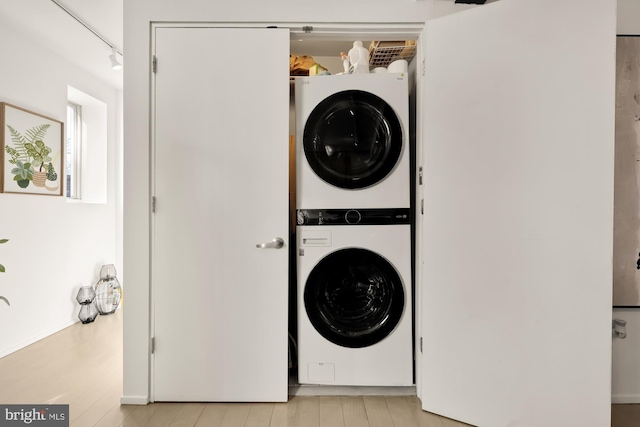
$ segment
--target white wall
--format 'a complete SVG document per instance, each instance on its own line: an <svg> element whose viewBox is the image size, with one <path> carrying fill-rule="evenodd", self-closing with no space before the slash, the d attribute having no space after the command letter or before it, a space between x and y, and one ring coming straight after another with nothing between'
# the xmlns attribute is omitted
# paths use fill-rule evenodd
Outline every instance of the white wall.
<svg viewBox="0 0 640 427"><path fill-rule="evenodd" d="M122 264L116 257L116 248L121 241L116 232L116 155L118 96L117 90L78 69L24 36L6 23L0 23L0 50L3 60L0 69L0 101L7 102L64 122L66 118L67 86L70 85L108 104L108 195L106 204L68 203L65 197L11 194L0 194L0 238L9 238L9 242L0 246L0 261L6 268L6 273L0 274L0 295L7 297L12 306L0 303L0 355L5 355L78 321L77 315L79 310L75 297L80 286L93 284L98 278L100 265L114 263L119 271Z"/></svg>
<svg viewBox="0 0 640 427"><path fill-rule="evenodd" d="M617 338L613 339L612 358L612 403L640 403L640 309L614 309L613 317L627 321L627 337L623 339ZM618 0L618 35L640 35L640 0Z"/></svg>
<svg viewBox="0 0 640 427"><path fill-rule="evenodd" d="M640 1L636 0L618 0L617 29L617 33L620 35L640 35Z"/></svg>

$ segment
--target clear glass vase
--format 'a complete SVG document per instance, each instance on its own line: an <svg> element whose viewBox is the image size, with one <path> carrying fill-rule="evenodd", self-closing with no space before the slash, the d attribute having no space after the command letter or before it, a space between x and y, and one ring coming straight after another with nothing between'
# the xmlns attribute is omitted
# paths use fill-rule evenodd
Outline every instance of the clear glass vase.
<svg viewBox="0 0 640 427"><path fill-rule="evenodd" d="M82 305L90 304L94 300L95 296L95 289L91 286L82 286L79 290L76 299L79 304Z"/></svg>
<svg viewBox="0 0 640 427"><path fill-rule="evenodd" d="M95 302L90 302L92 303L82 305L78 317L84 325L85 324L93 322L96 318L98 314L98 310Z"/></svg>
<svg viewBox="0 0 640 427"><path fill-rule="evenodd" d="M120 305L122 290L119 282L117 278L114 277L110 278L102 278L95 284L95 304L98 310L101 315L106 315L114 313Z"/></svg>

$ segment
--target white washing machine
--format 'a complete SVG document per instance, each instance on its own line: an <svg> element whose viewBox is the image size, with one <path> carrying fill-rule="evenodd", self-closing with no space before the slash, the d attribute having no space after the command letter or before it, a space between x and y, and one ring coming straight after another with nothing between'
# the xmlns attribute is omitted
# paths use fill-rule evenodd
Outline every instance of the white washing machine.
<svg viewBox="0 0 640 427"><path fill-rule="evenodd" d="M298 333L298 380L300 384L346 385L357 386L408 386L413 384L411 253L409 209L329 209L325 210L298 210L298 243L297 263L298 271L297 304Z"/></svg>
<svg viewBox="0 0 640 427"><path fill-rule="evenodd" d="M354 208L404 208L410 206L410 172L408 74L371 74L301 77L295 79L297 209Z"/></svg>

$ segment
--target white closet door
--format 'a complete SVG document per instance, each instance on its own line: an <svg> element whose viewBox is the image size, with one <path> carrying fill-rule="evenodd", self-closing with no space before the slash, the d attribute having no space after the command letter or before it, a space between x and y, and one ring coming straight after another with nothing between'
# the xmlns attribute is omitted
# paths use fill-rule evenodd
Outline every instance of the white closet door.
<svg viewBox="0 0 640 427"><path fill-rule="evenodd" d="M427 23L423 104L424 225L422 234L421 333L423 340L420 376L423 409L481 427L604 426L610 423L611 305L612 257L612 210L614 160L615 0L502 0Z"/></svg>
<svg viewBox="0 0 640 427"><path fill-rule="evenodd" d="M157 28L155 34L155 54L157 61L155 80L155 102L154 189L156 207L153 216L153 250L152 291L155 350L153 357L153 396L155 401L286 401L288 378L288 183L289 39L286 29ZM284 244L280 249L273 241L281 238Z"/></svg>

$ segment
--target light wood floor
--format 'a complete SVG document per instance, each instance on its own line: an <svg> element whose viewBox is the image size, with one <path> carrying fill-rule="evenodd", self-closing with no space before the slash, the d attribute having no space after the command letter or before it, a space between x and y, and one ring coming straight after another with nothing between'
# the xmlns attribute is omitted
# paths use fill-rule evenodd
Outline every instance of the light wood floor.
<svg viewBox="0 0 640 427"><path fill-rule="evenodd" d="M122 387L122 312L113 315L99 316L93 324L83 325L78 323L13 354L0 359L0 404L70 404L70 425L74 427L163 426L180 427L193 426L201 427L226 426L365 427L461 427L465 424L424 412L420 408L420 401L414 396L294 396L286 403L267 404L201 403L160 403L143 406L119 405ZM612 427L640 427L640 405L612 405Z"/></svg>

